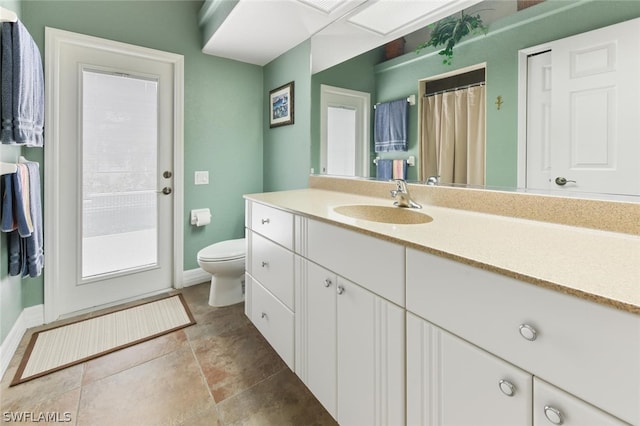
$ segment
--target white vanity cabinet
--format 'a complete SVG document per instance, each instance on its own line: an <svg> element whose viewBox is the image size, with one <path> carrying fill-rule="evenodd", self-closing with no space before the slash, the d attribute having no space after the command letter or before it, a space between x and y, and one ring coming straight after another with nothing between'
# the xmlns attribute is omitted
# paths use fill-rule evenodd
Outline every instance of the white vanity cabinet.
<svg viewBox="0 0 640 426"><path fill-rule="evenodd" d="M320 265L300 255L296 260L296 372L313 393L341 425L405 425L405 313L404 309L369 290L339 275L325 265ZM335 245L329 248L348 260L353 252L345 251L343 247L355 247L357 243L351 240L351 232L304 219L304 229L324 230L322 236L335 238ZM322 253L315 241L317 234L313 231L306 234L308 247L316 247L311 252L320 253L319 258L326 259L332 256ZM370 253L372 247L358 247L359 256L353 258L367 259L369 255L375 257L378 253ZM356 266L372 269L370 265L358 265L355 259Z"/></svg>
<svg viewBox="0 0 640 426"><path fill-rule="evenodd" d="M640 425L640 317L618 310L529 284L495 273L412 249L407 249L407 310L461 338L556 386L582 400L585 407L595 406L629 423Z"/></svg>
<svg viewBox="0 0 640 426"><path fill-rule="evenodd" d="M247 242L245 302L245 313L290 368L294 370L294 265L293 240L294 214L254 202L246 201L246 236Z"/></svg>

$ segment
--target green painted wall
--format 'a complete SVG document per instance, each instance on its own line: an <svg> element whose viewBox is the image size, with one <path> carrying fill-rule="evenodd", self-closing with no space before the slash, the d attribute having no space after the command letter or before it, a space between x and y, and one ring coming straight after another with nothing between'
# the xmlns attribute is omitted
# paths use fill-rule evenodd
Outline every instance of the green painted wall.
<svg viewBox="0 0 640 426"><path fill-rule="evenodd" d="M202 1L22 1L22 19L43 53L44 49L44 27L47 26L180 54L185 56L185 106L184 163L185 179L184 190L184 270L197 268L196 254L199 249L214 242L244 236L244 207L243 194L261 192L263 188L263 130L262 125L264 110L263 67L206 55L201 52L201 35L198 26L198 14ZM21 281L22 293L6 289L6 263L0 258L3 294L1 339L14 324L15 299L21 299L21 308L43 303L43 279ZM190 209L211 207L213 217L211 225L199 229L188 225ZM194 186L194 172L198 170L208 170L210 175L210 185ZM42 149L23 149L26 157L43 163ZM305 122L304 114L309 115L308 108L302 110L300 121Z"/></svg>
<svg viewBox="0 0 640 426"><path fill-rule="evenodd" d="M442 58L434 48L424 49L419 55L413 52L375 66L375 103L401 98L413 93L418 94L418 81L433 76L485 62L487 66L487 149L486 157L487 185L498 187L517 187L517 84L518 50L605 26L640 16L640 1L604 1L584 0L580 1L548 0L538 5L524 10L491 25L488 34L465 40L454 48L454 58L451 66L442 64ZM410 108L409 127L409 154L417 153L418 141L418 105ZM319 139L319 126L313 126L314 149L311 155L316 162L315 141ZM503 97L502 110L497 110L494 104L498 95ZM409 179L415 179L417 169L412 167L409 171ZM319 95L315 95L313 104L319 104ZM348 69L348 65L342 64L341 69Z"/></svg>
<svg viewBox="0 0 640 426"><path fill-rule="evenodd" d="M8 253L5 234L0 233L0 344L4 341L23 309L23 280L19 277L12 277L8 275ZM8 146L0 144L0 161L9 162L15 162L21 153L21 147ZM13 11L21 18L21 3L18 1L4 0L0 0L0 6L1 6Z"/></svg>
<svg viewBox="0 0 640 426"><path fill-rule="evenodd" d="M264 191L272 191L304 188L308 186L308 179L310 168L310 128L311 100L310 41L307 40L271 62L264 67L264 96L263 109L264 145L263 149L264 157ZM295 81L294 100L294 124L273 128L269 128L269 116L268 95L269 91L288 83Z"/></svg>
<svg viewBox="0 0 640 426"><path fill-rule="evenodd" d="M27 1L23 6L25 21L35 40L42 46L44 41L44 27L48 26L180 54L185 57L184 199L184 270L197 268L196 252L210 243L244 236L244 211L243 194L262 191L262 101L255 96L263 92L261 67L206 55L201 52L201 35L197 23L201 2L195 1L54 1ZM194 228L189 223L190 209L210 207L213 215L212 224L202 228ZM211 184L195 186L193 177L196 170L209 170Z"/></svg>

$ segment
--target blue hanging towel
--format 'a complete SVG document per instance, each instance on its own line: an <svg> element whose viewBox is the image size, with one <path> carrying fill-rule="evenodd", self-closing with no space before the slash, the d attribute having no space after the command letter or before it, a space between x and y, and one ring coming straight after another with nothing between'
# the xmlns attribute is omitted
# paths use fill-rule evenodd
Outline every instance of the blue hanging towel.
<svg viewBox="0 0 640 426"><path fill-rule="evenodd" d="M35 42L22 23L18 21L14 23L2 23L2 40L1 49L2 65L0 73L2 84L0 107L1 107L2 126L0 137L3 144L12 144L39 147L43 147L44 109L44 82L42 62L40 52Z"/></svg>
<svg viewBox="0 0 640 426"><path fill-rule="evenodd" d="M377 168L376 179L379 180L388 181L392 179L392 170L393 160L387 159L377 159Z"/></svg>
<svg viewBox="0 0 640 426"><path fill-rule="evenodd" d="M407 151L407 131L408 109L408 103L406 99L399 99L401 100L392 101L376 105L374 120L374 132L375 152L403 151Z"/></svg>

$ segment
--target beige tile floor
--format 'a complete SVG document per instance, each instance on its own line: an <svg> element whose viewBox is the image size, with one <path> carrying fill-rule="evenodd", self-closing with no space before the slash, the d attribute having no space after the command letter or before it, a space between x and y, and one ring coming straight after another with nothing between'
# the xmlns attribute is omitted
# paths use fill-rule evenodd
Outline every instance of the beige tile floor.
<svg viewBox="0 0 640 426"><path fill-rule="evenodd" d="M335 425L335 422L297 377L283 362L245 316L243 304L215 309L207 305L209 283L186 288L182 292L198 324L13 387L9 387L33 329L27 332L0 384L0 422L7 422L7 413L31 413L33 417L45 413L57 413L60 420L70 417L70 421L63 423L37 422L33 424L108 425L322 425Z"/></svg>

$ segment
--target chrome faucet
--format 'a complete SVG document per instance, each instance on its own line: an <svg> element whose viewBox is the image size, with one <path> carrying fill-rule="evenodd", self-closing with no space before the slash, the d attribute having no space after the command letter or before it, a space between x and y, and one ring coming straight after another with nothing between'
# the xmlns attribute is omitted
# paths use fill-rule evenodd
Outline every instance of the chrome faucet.
<svg viewBox="0 0 640 426"><path fill-rule="evenodd" d="M401 179L393 179L396 184L396 189L390 191L392 197L398 200L394 202L395 206L406 208L415 208L419 209L423 207L411 199L407 185L405 180Z"/></svg>
<svg viewBox="0 0 640 426"><path fill-rule="evenodd" d="M426 185L433 186L438 185L440 178L440 176L429 176L425 182Z"/></svg>

